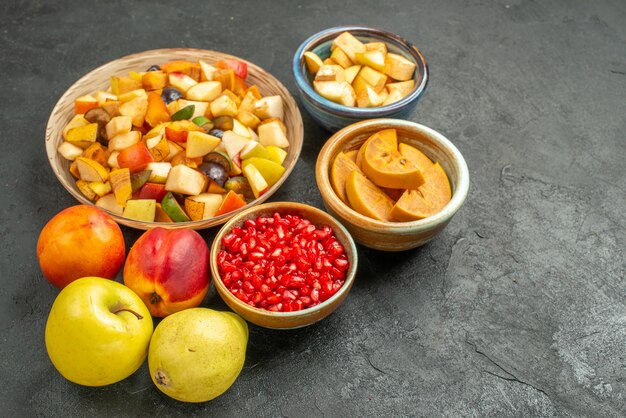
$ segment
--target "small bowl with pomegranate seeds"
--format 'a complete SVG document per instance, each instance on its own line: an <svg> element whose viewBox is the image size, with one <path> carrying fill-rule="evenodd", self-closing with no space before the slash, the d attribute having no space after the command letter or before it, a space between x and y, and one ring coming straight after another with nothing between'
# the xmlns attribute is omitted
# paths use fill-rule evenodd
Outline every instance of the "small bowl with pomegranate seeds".
<svg viewBox="0 0 626 418"><path fill-rule="evenodd" d="M326 212L305 204L289 202L273 202L252 207L238 214L225 224L216 236L211 249L211 269L217 291L230 308L250 322L263 327L278 329L287 329L303 327L319 321L334 311L346 298L352 286L357 268L357 252L351 236L341 224Z"/></svg>

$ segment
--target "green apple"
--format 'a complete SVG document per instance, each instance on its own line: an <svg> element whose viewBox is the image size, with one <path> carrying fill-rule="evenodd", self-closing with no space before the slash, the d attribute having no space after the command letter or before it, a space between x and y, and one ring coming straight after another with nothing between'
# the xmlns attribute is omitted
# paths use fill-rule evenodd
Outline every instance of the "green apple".
<svg viewBox="0 0 626 418"><path fill-rule="evenodd" d="M153 330L153 323L149 311L141 299L131 290L118 282L96 277L86 277L74 281L64 288L55 299L48 318L45 331L45 342L48 354L55 368L67 379L75 383L87 386L102 386L121 381L135 372L145 360Z"/></svg>

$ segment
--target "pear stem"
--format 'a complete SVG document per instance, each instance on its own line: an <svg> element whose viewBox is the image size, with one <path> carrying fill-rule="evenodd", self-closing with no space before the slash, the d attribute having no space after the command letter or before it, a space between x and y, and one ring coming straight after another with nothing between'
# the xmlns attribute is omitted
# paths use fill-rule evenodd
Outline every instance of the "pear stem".
<svg viewBox="0 0 626 418"><path fill-rule="evenodd" d="M121 308L112 312L115 314L116 314L122 311L126 311L131 313L136 316L138 320L144 319L143 318L143 316L136 312L130 309L125 308Z"/></svg>

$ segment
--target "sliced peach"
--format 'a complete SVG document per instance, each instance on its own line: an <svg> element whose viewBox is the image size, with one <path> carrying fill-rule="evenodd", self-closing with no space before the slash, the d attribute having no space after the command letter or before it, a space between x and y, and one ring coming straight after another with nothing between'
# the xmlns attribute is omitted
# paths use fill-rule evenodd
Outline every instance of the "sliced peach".
<svg viewBox="0 0 626 418"><path fill-rule="evenodd" d="M344 153L340 152L333 161L330 172L330 179L333 189L339 198L345 203L349 203L346 193L346 181L350 173L354 171L361 173L360 169L353 160ZM357 154L355 150L353 154Z"/></svg>
<svg viewBox="0 0 626 418"><path fill-rule="evenodd" d="M346 182L346 194L351 207L356 211L364 215L377 220L392 221L391 211L395 203L379 188L366 177L358 171L352 171L348 176Z"/></svg>

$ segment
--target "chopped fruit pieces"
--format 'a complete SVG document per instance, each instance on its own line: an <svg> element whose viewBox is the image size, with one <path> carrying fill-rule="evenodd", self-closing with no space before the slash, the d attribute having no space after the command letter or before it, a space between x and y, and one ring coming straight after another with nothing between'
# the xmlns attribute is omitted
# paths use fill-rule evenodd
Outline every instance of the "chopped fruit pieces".
<svg viewBox="0 0 626 418"><path fill-rule="evenodd" d="M416 64L405 57L395 53L388 52L386 44L382 42L375 42L363 43L358 39L348 32L344 32L332 41L330 57L324 60L312 51L305 52L303 58L309 73L313 74L313 88L324 98L346 106L371 107L384 106L395 102L409 95L415 88L414 80L416 68Z"/></svg>
<svg viewBox="0 0 626 418"><path fill-rule="evenodd" d="M183 222L206 219L229 213L246 205L279 181L286 171L283 162L287 159L289 142L282 96L275 94L265 97L257 86L248 84L248 64L242 60L225 59L215 62L179 60L149 65L147 70L130 71L127 75L115 75L110 78L111 85L74 99L74 115L63 128L57 151L69 164L69 171L74 179L76 188L88 199L110 212L132 219L153 222ZM343 52L344 64L348 63L347 55ZM332 64L338 70L345 71L336 63ZM322 60L310 57L320 65Z"/></svg>

